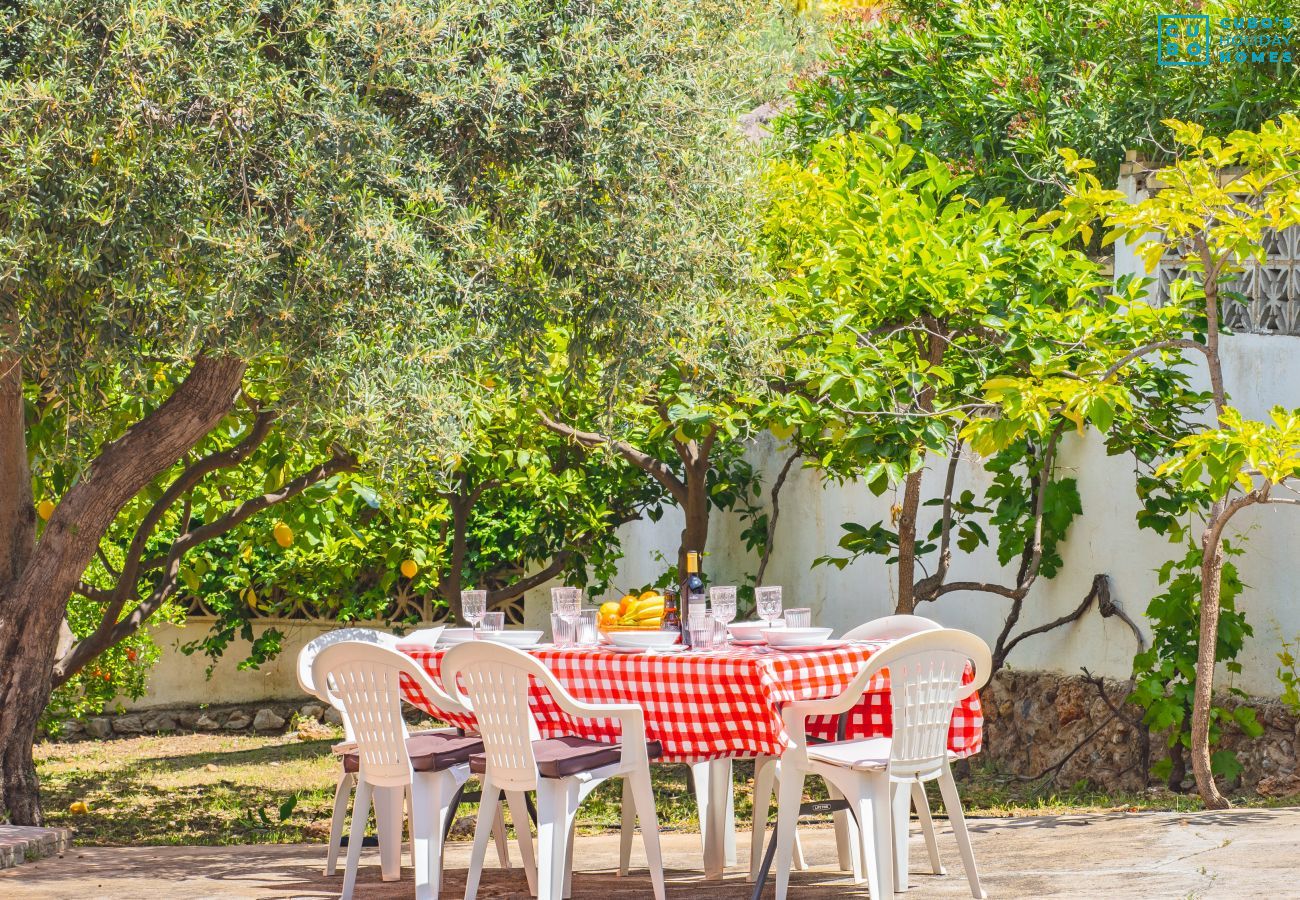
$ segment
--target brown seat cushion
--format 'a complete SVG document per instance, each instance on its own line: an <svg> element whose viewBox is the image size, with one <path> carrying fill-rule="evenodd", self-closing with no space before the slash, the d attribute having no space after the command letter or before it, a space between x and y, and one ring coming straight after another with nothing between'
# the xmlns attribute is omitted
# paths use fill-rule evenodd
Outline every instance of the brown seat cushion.
<svg viewBox="0 0 1300 900"><path fill-rule="evenodd" d="M548 778L561 778L590 771L620 762L622 752L621 744L596 741L573 736L533 741L533 750L540 776ZM482 775L486 772L486 754L476 753L469 758L471 772ZM662 755L662 745L657 741L648 741L647 746L648 758L655 759Z"/></svg>
<svg viewBox="0 0 1300 900"><path fill-rule="evenodd" d="M466 762L471 756L483 749L482 739L476 735L462 736L454 730L422 732L410 735L407 740L407 751L410 756L413 770L423 772L441 771ZM359 771L359 754L354 750L343 755L344 772L355 773Z"/></svg>

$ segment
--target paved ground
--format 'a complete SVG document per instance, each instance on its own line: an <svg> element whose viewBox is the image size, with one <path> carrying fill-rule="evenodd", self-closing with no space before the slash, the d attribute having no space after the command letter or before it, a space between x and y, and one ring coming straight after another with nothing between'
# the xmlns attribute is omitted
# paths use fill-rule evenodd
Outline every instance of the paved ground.
<svg viewBox="0 0 1300 900"><path fill-rule="evenodd" d="M1143 898L1241 898L1300 899L1300 809L1188 814L1158 813L988 819L973 822L975 850L990 898ZM88 848L0 873L0 896L8 900L109 898L187 900L198 898L315 898L337 896L341 879L324 879L319 872L324 853L318 845L207 848ZM622 879L611 874L617 858L616 836L580 837L574 898L610 900L651 896L643 868ZM698 835L665 835L670 898L744 898L750 895L742 873L734 869L723 882L705 883L696 874L700 852ZM802 829L811 870L794 876L790 899L867 896L833 869L834 834L826 828ZM944 822L939 844L950 873L941 877L921 873L925 851L914 828L911 899L970 897L952 839ZM402 882L382 884L376 860L364 858L357 894L362 900L412 897L409 868ZM526 899L522 870L486 872L481 897ZM461 843L448 846L444 898L460 897L469 845ZM748 853L742 835L741 858Z"/></svg>

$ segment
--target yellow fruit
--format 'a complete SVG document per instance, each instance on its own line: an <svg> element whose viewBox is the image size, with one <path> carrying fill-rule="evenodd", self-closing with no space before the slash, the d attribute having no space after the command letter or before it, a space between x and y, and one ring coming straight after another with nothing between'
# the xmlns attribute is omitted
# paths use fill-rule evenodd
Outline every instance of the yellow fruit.
<svg viewBox="0 0 1300 900"><path fill-rule="evenodd" d="M788 440L795 432L794 426L783 424L777 424L770 427L771 433L779 440Z"/></svg>
<svg viewBox="0 0 1300 900"><path fill-rule="evenodd" d="M293 544L294 538L294 534L291 528L283 522L278 522L273 529L273 534L276 541L281 548L287 548Z"/></svg>
<svg viewBox="0 0 1300 900"><path fill-rule="evenodd" d="M662 618L664 610L663 604L646 607L638 610L632 614L632 617L638 621L644 621L650 619Z"/></svg>
<svg viewBox="0 0 1300 900"><path fill-rule="evenodd" d="M600 626L605 627L615 626L619 624L618 614L615 610L614 612L601 612L599 616L599 622Z"/></svg>
<svg viewBox="0 0 1300 900"><path fill-rule="evenodd" d="M626 615L629 610L637 601L637 596L629 593L620 598L618 611L620 615Z"/></svg>
<svg viewBox="0 0 1300 900"><path fill-rule="evenodd" d="M612 615L616 617L620 614L620 603L616 601L609 601L601 604L599 608L599 613L602 618L607 615Z"/></svg>
<svg viewBox="0 0 1300 900"><path fill-rule="evenodd" d="M89 812L89 807L87 803L83 801L75 801L69 805L69 812L76 815L83 815Z"/></svg>
<svg viewBox="0 0 1300 900"><path fill-rule="evenodd" d="M657 598L661 598L661 596L656 590L648 590L641 594L638 599L644 601Z"/></svg>
<svg viewBox="0 0 1300 900"><path fill-rule="evenodd" d="M498 385L495 379L491 377L488 377L483 380L483 386L489 390L493 390Z"/></svg>
<svg viewBox="0 0 1300 900"><path fill-rule="evenodd" d="M414 560L408 559L401 563L400 568L401 574L408 579L413 579L417 574L419 570L418 564Z"/></svg>
<svg viewBox="0 0 1300 900"><path fill-rule="evenodd" d="M39 517L44 521L48 521L52 515L55 509L55 504L47 498L38 503L36 508Z"/></svg>

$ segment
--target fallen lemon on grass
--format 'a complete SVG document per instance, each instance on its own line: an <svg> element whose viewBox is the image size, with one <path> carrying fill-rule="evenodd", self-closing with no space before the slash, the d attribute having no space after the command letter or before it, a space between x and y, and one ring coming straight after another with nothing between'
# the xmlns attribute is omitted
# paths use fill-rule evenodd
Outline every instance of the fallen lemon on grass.
<svg viewBox="0 0 1300 900"><path fill-rule="evenodd" d="M52 515L55 509L55 504L47 498L39 502L36 507L37 513L41 520L48 521Z"/></svg>
<svg viewBox="0 0 1300 900"><path fill-rule="evenodd" d="M75 801L69 805L69 813L76 815L83 815L89 813L89 805L83 801Z"/></svg>
<svg viewBox="0 0 1300 900"><path fill-rule="evenodd" d="M273 529L273 534L276 541L281 548L287 548L293 544L294 538L294 533L290 527L285 523L281 521L276 524Z"/></svg>
<svg viewBox="0 0 1300 900"><path fill-rule="evenodd" d="M412 579L418 574L419 568L418 564L414 560L408 559L401 563L400 568L401 574L408 579Z"/></svg>

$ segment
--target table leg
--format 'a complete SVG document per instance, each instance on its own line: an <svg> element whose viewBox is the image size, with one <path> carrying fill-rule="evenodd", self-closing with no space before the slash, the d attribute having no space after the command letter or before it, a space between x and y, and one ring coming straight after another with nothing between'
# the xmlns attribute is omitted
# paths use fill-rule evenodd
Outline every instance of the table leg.
<svg viewBox="0 0 1300 900"><path fill-rule="evenodd" d="M706 821L704 839L704 864L706 880L718 880L722 878L726 863L725 834L727 801L726 795L731 786L731 760L722 758L702 765L707 771L707 784L699 786L700 794L707 797L706 809L703 814Z"/></svg>
<svg viewBox="0 0 1300 900"><path fill-rule="evenodd" d="M373 796L377 835L379 844L381 865L381 877L383 881L398 881L401 876L402 829L404 816L404 800L405 792L403 786L390 788L375 788Z"/></svg>

